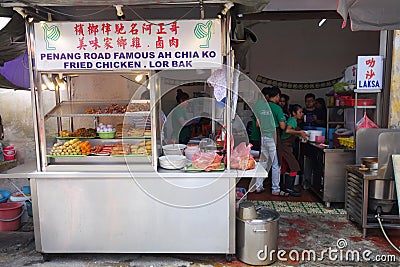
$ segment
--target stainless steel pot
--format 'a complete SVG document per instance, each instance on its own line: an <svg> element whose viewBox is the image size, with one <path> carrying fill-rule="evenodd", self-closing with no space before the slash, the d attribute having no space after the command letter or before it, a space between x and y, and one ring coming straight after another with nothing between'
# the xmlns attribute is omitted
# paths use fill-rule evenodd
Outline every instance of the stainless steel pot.
<svg viewBox="0 0 400 267"><path fill-rule="evenodd" d="M245 263L253 265L269 265L277 260L278 241L279 229L279 220L280 216L276 211L265 208L261 208L257 213L257 219L249 220L244 220L238 217L236 220L236 255L239 260Z"/></svg>
<svg viewBox="0 0 400 267"><path fill-rule="evenodd" d="M394 180L371 180L369 187L369 204L368 206L371 211L375 211L379 205L384 213L390 212L393 206L396 202L396 186Z"/></svg>
<svg viewBox="0 0 400 267"><path fill-rule="evenodd" d="M372 180L371 182L370 180L369 191L369 198L379 199L384 200L396 200L396 185L394 180Z"/></svg>

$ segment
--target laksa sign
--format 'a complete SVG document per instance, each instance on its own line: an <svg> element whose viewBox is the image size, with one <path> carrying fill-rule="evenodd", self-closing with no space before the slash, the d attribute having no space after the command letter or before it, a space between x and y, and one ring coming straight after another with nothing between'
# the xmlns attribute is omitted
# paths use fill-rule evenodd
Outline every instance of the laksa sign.
<svg viewBox="0 0 400 267"><path fill-rule="evenodd" d="M137 70L152 69L156 70L167 69L187 69L218 68L222 62L222 53L221 24L220 20L213 20L156 21L151 22L143 21L84 22L70 22L54 23L42 22L34 24L35 42L35 60L37 70L42 71L67 70L111 70L128 69Z"/></svg>
<svg viewBox="0 0 400 267"><path fill-rule="evenodd" d="M368 90L373 90L382 89L383 65L383 56L358 56L357 77L357 89Z"/></svg>

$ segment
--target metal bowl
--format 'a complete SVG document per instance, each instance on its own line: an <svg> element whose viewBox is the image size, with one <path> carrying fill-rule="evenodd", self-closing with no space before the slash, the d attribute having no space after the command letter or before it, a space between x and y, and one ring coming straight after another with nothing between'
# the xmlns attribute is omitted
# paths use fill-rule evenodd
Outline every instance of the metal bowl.
<svg viewBox="0 0 400 267"><path fill-rule="evenodd" d="M377 170L378 168L378 158L376 157L362 157L361 160L361 164L365 165L368 168L372 170Z"/></svg>

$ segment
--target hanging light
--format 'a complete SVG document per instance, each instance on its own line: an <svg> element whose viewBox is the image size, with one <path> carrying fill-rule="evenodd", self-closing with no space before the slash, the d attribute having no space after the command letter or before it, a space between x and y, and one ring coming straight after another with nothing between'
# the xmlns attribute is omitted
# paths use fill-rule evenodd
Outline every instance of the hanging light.
<svg viewBox="0 0 400 267"><path fill-rule="evenodd" d="M53 91L55 90L55 86L53 82L51 80L46 74L42 74L41 77L43 82L47 88L49 90ZM43 89L43 86L42 87Z"/></svg>
<svg viewBox="0 0 400 267"><path fill-rule="evenodd" d="M120 20L125 20L125 16L123 11L122 9L123 5L114 5L116 9L117 18Z"/></svg>
<svg viewBox="0 0 400 267"><path fill-rule="evenodd" d="M136 74L135 81L138 82L142 81L143 77L143 74L138 74L137 76Z"/></svg>
<svg viewBox="0 0 400 267"><path fill-rule="evenodd" d="M326 18L323 18L319 21L318 26L320 27L326 22Z"/></svg>

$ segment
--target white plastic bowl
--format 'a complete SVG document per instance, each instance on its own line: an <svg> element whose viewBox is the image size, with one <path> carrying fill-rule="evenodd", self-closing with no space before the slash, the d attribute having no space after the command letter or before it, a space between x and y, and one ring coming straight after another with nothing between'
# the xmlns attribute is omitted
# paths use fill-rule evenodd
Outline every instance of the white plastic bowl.
<svg viewBox="0 0 400 267"><path fill-rule="evenodd" d="M183 155L183 152L186 147L186 145L182 144L167 144L169 145L164 145L163 148L164 155Z"/></svg>
<svg viewBox="0 0 400 267"><path fill-rule="evenodd" d="M168 156L163 156L159 157L159 162L161 167L167 169L180 169L185 167L187 161L185 156L179 155L166 155Z"/></svg>

